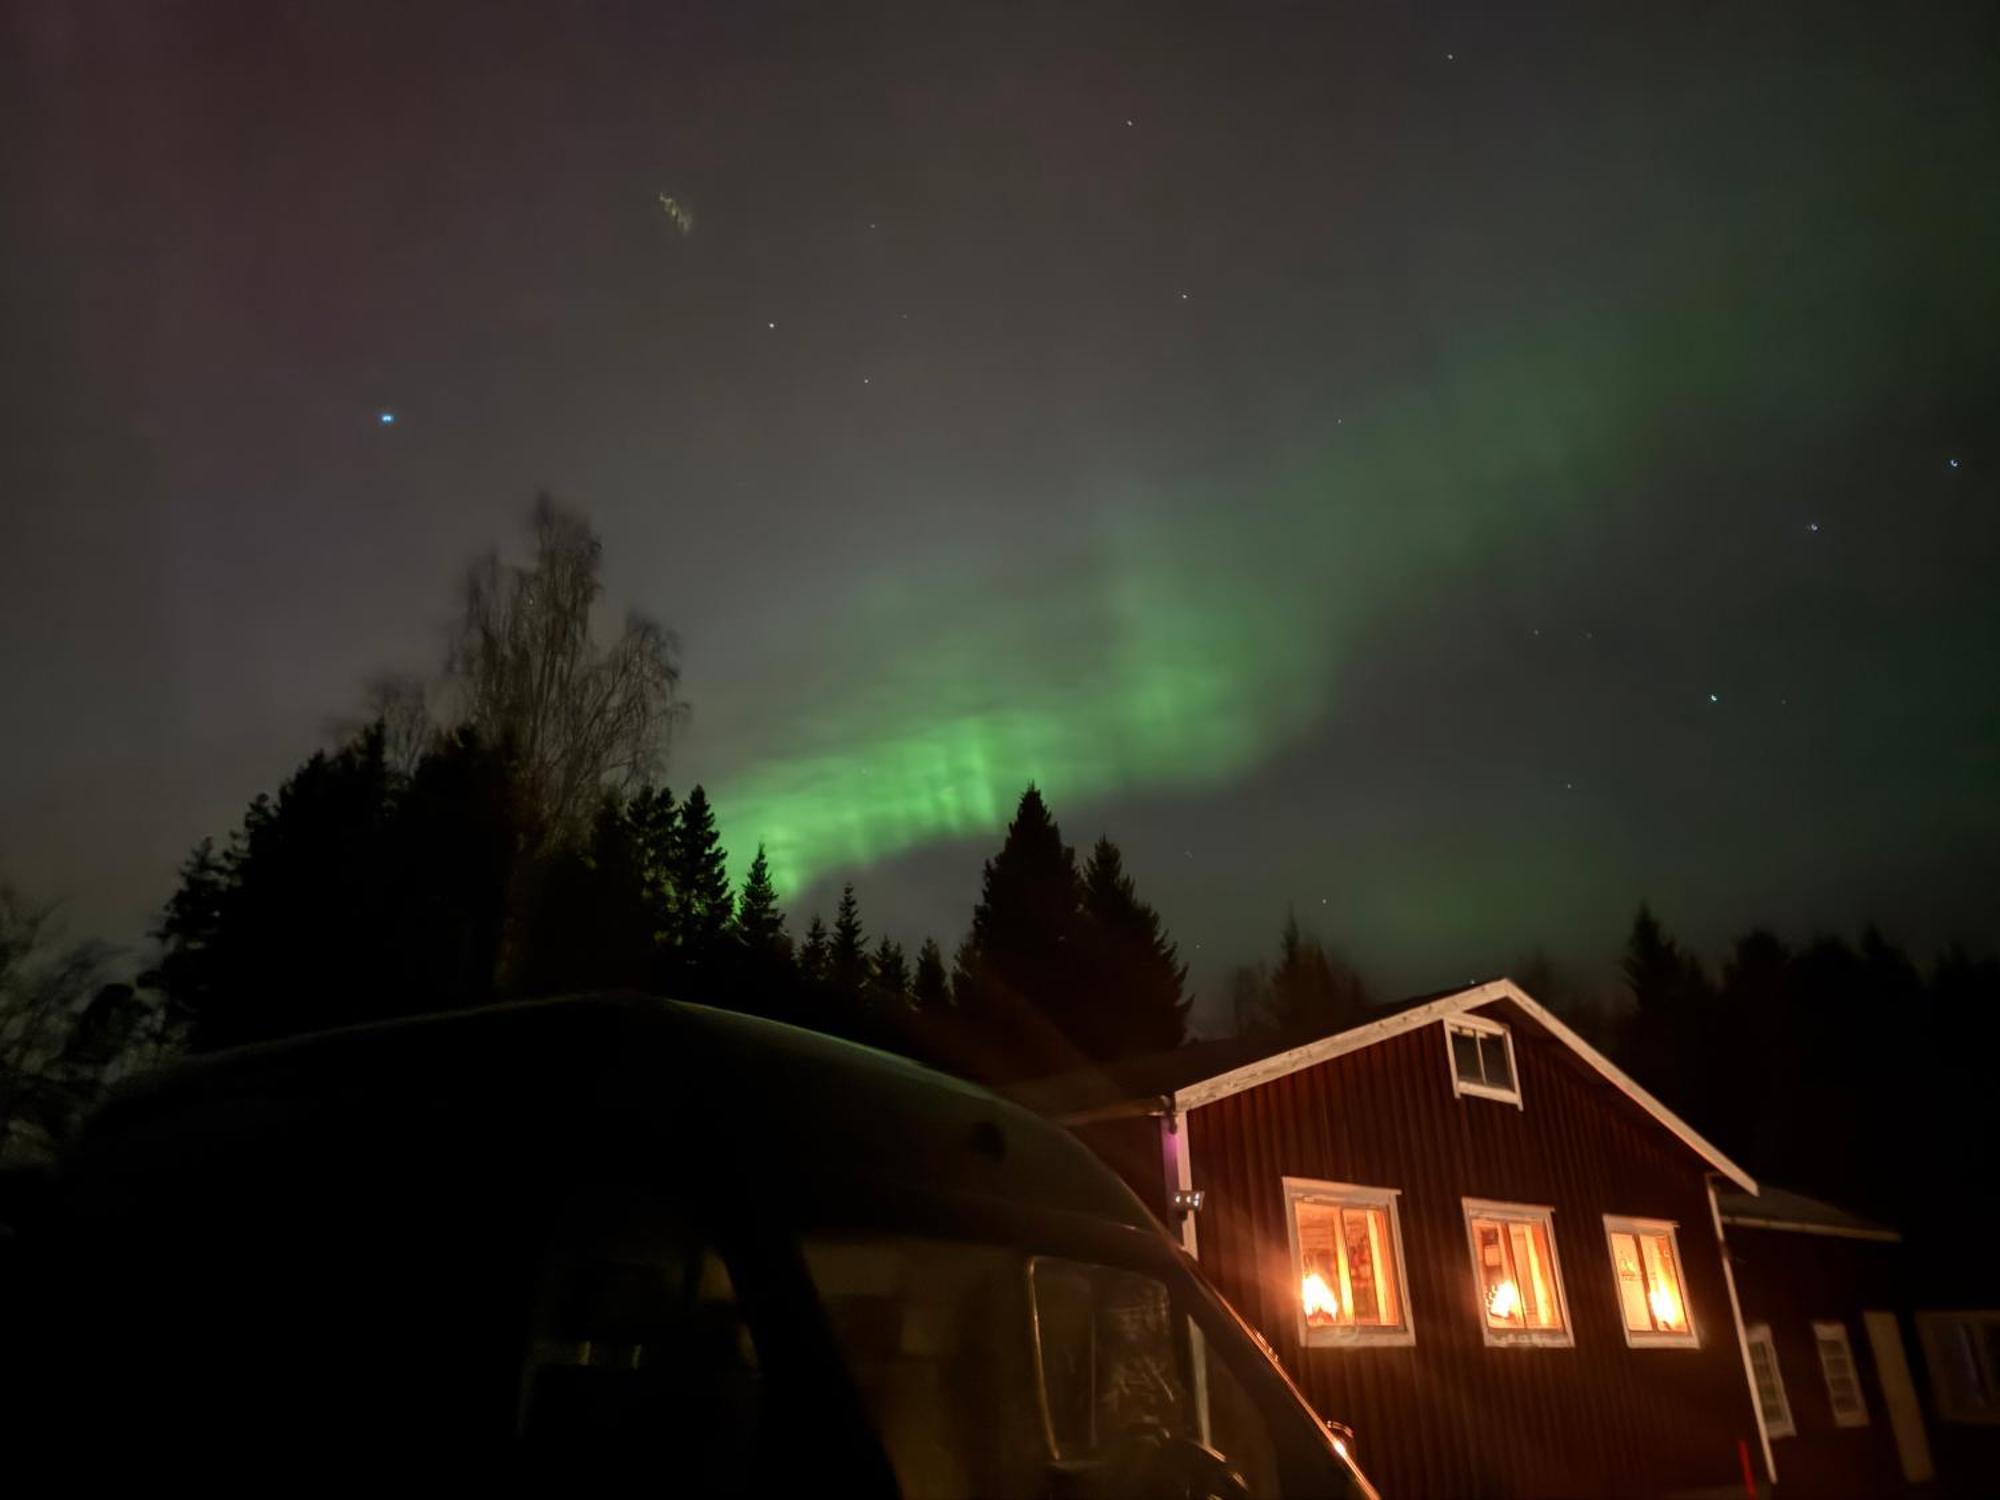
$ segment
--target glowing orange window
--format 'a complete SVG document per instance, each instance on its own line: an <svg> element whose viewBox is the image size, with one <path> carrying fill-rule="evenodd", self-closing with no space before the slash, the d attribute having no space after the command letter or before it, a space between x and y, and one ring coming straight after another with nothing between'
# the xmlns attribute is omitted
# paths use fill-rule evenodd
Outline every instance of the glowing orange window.
<svg viewBox="0 0 2000 1500"><path fill-rule="evenodd" d="M1606 1215L1605 1222L1613 1275L1627 1343L1634 1346L1697 1347L1698 1339L1686 1298L1674 1223Z"/></svg>
<svg viewBox="0 0 2000 1500"><path fill-rule="evenodd" d="M1486 1344L1570 1345L1572 1341L1553 1234L1552 1209L1468 1199L1464 1201L1480 1317Z"/></svg>
<svg viewBox="0 0 2000 1500"><path fill-rule="evenodd" d="M1308 1345L1410 1343L1414 1341L1404 1291L1404 1271L1394 1190L1285 1177L1292 1254L1291 1281L1298 1303L1300 1344Z"/></svg>

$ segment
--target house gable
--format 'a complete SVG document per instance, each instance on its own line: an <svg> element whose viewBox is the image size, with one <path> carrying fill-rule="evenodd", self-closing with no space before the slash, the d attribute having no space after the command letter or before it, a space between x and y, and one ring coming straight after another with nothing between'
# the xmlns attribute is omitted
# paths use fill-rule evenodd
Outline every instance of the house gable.
<svg viewBox="0 0 2000 1500"><path fill-rule="evenodd" d="M1181 1114L1344 1056L1461 1015L1505 1003L1516 1007L1705 1162L1744 1191L1754 1195L1759 1189L1749 1174L1571 1028L1512 981L1502 978L1435 998L1364 1024L1181 1086L1166 1096L1171 1112Z"/></svg>

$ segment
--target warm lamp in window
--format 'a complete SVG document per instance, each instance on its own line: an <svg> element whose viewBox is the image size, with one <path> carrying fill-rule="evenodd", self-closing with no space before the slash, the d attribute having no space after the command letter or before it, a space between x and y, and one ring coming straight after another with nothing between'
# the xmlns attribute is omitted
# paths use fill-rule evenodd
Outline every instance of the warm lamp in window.
<svg viewBox="0 0 2000 1500"><path fill-rule="evenodd" d="M1686 1301L1674 1227L1671 1222L1606 1215L1605 1219L1608 1247L1626 1340L1633 1347L1698 1347L1698 1339Z"/></svg>
<svg viewBox="0 0 2000 1500"><path fill-rule="evenodd" d="M1464 1204L1485 1343L1566 1346L1573 1343L1552 1232L1552 1209L1467 1199Z"/></svg>
<svg viewBox="0 0 2000 1500"><path fill-rule="evenodd" d="M1394 1190L1286 1177L1293 1285L1298 1299L1300 1343L1307 1346L1409 1344L1414 1340L1404 1294L1405 1277Z"/></svg>

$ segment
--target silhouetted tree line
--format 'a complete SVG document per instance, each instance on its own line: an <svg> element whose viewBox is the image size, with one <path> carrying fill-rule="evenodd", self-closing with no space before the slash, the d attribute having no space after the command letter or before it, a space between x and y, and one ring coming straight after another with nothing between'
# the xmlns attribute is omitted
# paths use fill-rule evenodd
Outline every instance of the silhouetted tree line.
<svg viewBox="0 0 2000 1500"><path fill-rule="evenodd" d="M1614 1051L1631 1073L1759 1177L1813 1194L1921 1235L1927 1226L1986 1212L2000 1171L2000 1134L1993 1129L1991 1095L2000 1049L2000 962L1952 947L1925 970L1871 926L1856 943L1825 935L1795 948L1762 927L1739 936L1713 974L1642 905L1627 938L1621 969L1636 1004L1611 1040Z"/></svg>
<svg viewBox="0 0 2000 1500"><path fill-rule="evenodd" d="M1294 912L1287 912L1275 963L1239 965L1226 975L1223 986L1236 1034L1268 1037L1275 1045L1288 1039L1324 1036L1364 1022L1377 1001L1358 972L1317 937L1303 930Z"/></svg>
<svg viewBox="0 0 2000 1500"><path fill-rule="evenodd" d="M573 838L537 838L533 794L513 752L460 728L401 772L389 763L384 726L372 724L338 752L315 754L271 797L258 797L225 848L204 840L187 862L160 928L164 957L150 978L186 1023L189 1045L200 1051L346 1024L527 997L630 988L761 1014L936 1058L989 1078L1175 1046L1185 1033L1185 972L1154 911L1138 898L1116 845L1102 838L1080 870L1036 789L1028 789L1002 850L988 865L984 893L952 973L932 939L911 960L891 936L869 941L854 886L845 886L831 926L815 914L795 948L761 846L734 890L713 811L700 785L679 800L664 786L602 792L588 826Z"/></svg>
<svg viewBox="0 0 2000 1500"><path fill-rule="evenodd" d="M163 958L147 978L196 1050L506 999L631 988L770 1016L909 1052L991 1080L1178 1045L1186 1025L1185 965L1106 838L1080 868L1036 788L1030 787L986 876L970 933L949 969L935 940L911 956L887 934L870 942L853 885L844 888L831 927L816 913L795 945L761 846L736 890L704 788L679 799L655 778L680 709L672 637L636 616L602 648L591 630L601 551L587 524L543 498L533 513L533 558L517 567L487 557L472 570L441 684L390 681L375 692L375 717L337 750L313 755L271 796L258 796L226 844L203 841L186 863L158 930Z"/></svg>

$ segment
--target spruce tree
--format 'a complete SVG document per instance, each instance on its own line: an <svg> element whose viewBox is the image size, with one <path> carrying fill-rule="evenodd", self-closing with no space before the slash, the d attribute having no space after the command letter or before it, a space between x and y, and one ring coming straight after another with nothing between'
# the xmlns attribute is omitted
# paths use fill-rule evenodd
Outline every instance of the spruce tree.
<svg viewBox="0 0 2000 1500"><path fill-rule="evenodd" d="M814 984L824 983L828 979L830 971L830 936L822 918L816 913L812 918L798 954L801 975L808 982Z"/></svg>
<svg viewBox="0 0 2000 1500"><path fill-rule="evenodd" d="M697 784L682 804L672 845L671 875L673 887L674 945L684 963L701 969L714 965L730 925L732 910L725 855L704 789Z"/></svg>
<svg viewBox="0 0 2000 1500"><path fill-rule="evenodd" d="M1079 954L1082 931L1082 891L1073 851L1066 844L1039 790L1031 784L1022 796L1000 851L984 864L981 898L975 907L971 930L958 953L954 988L962 1019L985 1058L977 1065L996 1078L1067 1066L1060 1038L1068 1018L1075 1014L1083 982Z"/></svg>
<svg viewBox="0 0 2000 1500"><path fill-rule="evenodd" d="M886 935L880 939L871 961L872 987L879 1002L908 1007L911 1001L911 979L905 954L901 945Z"/></svg>
<svg viewBox="0 0 2000 1500"><path fill-rule="evenodd" d="M1099 837L1083 873L1084 956L1088 987L1067 1027L1081 1049L1093 1058L1108 1059L1171 1049L1184 1041L1189 998L1184 994L1186 966L1178 960L1177 949L1164 932L1157 911L1137 898L1134 882L1124 869L1121 850L1107 837Z"/></svg>
<svg viewBox="0 0 2000 1500"><path fill-rule="evenodd" d="M912 983L912 1001L921 1010L934 1013L942 1011L951 1001L949 976L939 946L934 938L926 938L919 951Z"/></svg>
<svg viewBox="0 0 2000 1500"><path fill-rule="evenodd" d="M828 978L847 997L858 997L869 979L869 968L864 931L852 882L844 884L829 951Z"/></svg>
<svg viewBox="0 0 2000 1500"><path fill-rule="evenodd" d="M656 946L669 943L672 934L676 904L674 877L675 849L679 825L678 809L670 787L643 786L626 802L626 817L641 874L642 890Z"/></svg>
<svg viewBox="0 0 2000 1500"><path fill-rule="evenodd" d="M1370 1003L1358 975L1326 950L1318 938L1303 931L1293 911L1289 911L1281 934L1279 959L1269 975L1268 1006L1262 1028L1285 1036L1320 1037L1347 1029L1362 1020Z"/></svg>
<svg viewBox="0 0 2000 1500"><path fill-rule="evenodd" d="M1699 962L1668 934L1644 902L1635 915L1620 967L1637 1005L1633 1026L1636 1075L1676 1110L1704 1128L1713 1129L1707 1049L1713 1045L1716 1019L1713 989Z"/></svg>
<svg viewBox="0 0 2000 1500"><path fill-rule="evenodd" d="M734 922L736 935L747 950L756 954L788 954L790 944L785 932L785 917L779 906L764 846L760 842L736 902Z"/></svg>

